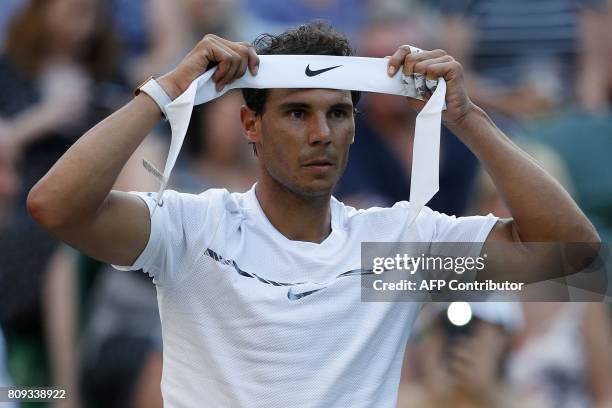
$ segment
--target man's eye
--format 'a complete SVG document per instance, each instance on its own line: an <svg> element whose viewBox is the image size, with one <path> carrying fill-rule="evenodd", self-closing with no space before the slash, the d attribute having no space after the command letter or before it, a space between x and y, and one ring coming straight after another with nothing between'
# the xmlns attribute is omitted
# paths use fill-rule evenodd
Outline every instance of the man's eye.
<svg viewBox="0 0 612 408"><path fill-rule="evenodd" d="M343 119L347 117L348 115L346 111L339 109L335 109L337 110L332 110L330 113L332 118L337 119Z"/></svg>
<svg viewBox="0 0 612 408"><path fill-rule="evenodd" d="M289 112L290 116L295 119L303 119L305 114L306 113L302 110L296 109L298 110L293 110Z"/></svg>

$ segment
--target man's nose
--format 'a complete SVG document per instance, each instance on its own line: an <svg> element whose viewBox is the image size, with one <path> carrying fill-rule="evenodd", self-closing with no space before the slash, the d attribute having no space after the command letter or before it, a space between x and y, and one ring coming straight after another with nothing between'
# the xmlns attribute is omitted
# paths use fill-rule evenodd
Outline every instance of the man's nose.
<svg viewBox="0 0 612 408"><path fill-rule="evenodd" d="M327 118L324 113L319 113L312 116L309 124L308 135L310 144L325 143L329 143L331 140L331 133Z"/></svg>

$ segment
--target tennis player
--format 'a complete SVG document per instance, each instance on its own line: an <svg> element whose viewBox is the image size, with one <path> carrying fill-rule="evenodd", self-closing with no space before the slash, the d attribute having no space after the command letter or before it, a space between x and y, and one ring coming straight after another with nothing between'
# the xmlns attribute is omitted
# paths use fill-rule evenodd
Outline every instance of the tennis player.
<svg viewBox="0 0 612 408"><path fill-rule="evenodd" d="M336 200L331 194L347 163L350 144L355 133L354 112L357 92L325 89L243 89L246 103L239 112L246 139L254 145L259 163L259 180L247 193L230 193L223 189L210 189L196 196L168 190L160 201L154 193L127 193L110 190L121 169L152 128L162 119L157 84L172 100L214 63L219 67L213 78L220 89L248 71L255 75L258 69L258 54L302 54L351 55L351 46L344 35L317 21L274 36L263 37L253 46L207 34L178 66L80 138L29 193L28 209L36 221L59 239L99 260L148 273L156 285L163 332L164 363L161 390L167 407L395 407L404 347L420 304L405 302L361 302L359 274L341 274L361 269L360 248L362 241L469 242L465 255L477 257L489 242L554 241L599 242L595 229L567 193L526 154L515 146L467 96L461 65L440 49L411 54L408 46L402 46L388 59L388 75L422 73L432 79L443 77L448 84L443 122L470 148L490 174L512 212L513 219L498 219L492 215L455 218L424 208L413 224L405 225L410 202L399 202L392 207L357 211ZM530 260L520 252L520 260L525 266ZM423 102L407 101L419 108Z"/></svg>

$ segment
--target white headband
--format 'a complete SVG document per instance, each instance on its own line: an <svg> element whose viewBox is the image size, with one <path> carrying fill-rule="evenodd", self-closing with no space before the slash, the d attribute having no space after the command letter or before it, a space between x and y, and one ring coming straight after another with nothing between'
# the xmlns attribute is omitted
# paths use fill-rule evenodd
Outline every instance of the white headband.
<svg viewBox="0 0 612 408"><path fill-rule="evenodd" d="M166 112L172 131L170 150L167 159L159 192L160 201L184 140L194 105L210 102L234 88L324 88L393 94L421 99L426 86L434 91L432 95L416 118L411 181L409 224L414 220L422 208L439 189L439 154L441 111L445 108L446 83L441 77L438 81L425 81L423 75L405 76L399 73L390 78L387 74L388 59L384 58L374 58L331 56L286 55L259 55L260 63L257 76L252 76L248 70L242 77L227 85L221 92L217 92L212 76L217 68L209 70L192 82L186 91L165 107ZM417 48L411 47L411 53L420 52Z"/></svg>

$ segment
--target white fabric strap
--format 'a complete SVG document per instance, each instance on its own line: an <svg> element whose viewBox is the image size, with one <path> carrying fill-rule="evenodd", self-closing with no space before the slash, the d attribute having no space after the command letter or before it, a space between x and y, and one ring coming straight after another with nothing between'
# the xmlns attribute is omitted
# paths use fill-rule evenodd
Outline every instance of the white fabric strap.
<svg viewBox="0 0 612 408"><path fill-rule="evenodd" d="M164 90L153 77L144 84L138 89L151 97L156 103L159 107L165 120L167 116L165 107L172 102L170 98Z"/></svg>
<svg viewBox="0 0 612 408"><path fill-rule="evenodd" d="M423 100L424 85L434 92L416 118L411 183L409 224L412 223L422 208L438 190L439 166L439 152L441 113L445 106L446 83L442 78L437 81L424 80L422 76L407 76L397 73L392 77L388 77L387 70L388 59L384 58L347 57L339 56L275 55L259 55L260 63L258 73L254 76L248 71L240 78L225 87L221 92L216 92L212 76L217 68L209 70L192 82L186 91L165 107L172 132L171 144L164 171L158 198L160 200L183 143L194 105L205 103L221 96L229 90L237 88L322 88L384 93L406 96ZM411 47L413 54L421 50Z"/></svg>

